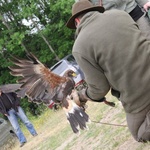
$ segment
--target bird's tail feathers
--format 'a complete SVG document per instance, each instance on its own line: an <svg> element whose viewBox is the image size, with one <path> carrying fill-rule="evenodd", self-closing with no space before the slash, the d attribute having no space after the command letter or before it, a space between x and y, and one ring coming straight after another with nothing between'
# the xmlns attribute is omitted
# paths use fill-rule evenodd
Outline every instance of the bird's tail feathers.
<svg viewBox="0 0 150 150"><path fill-rule="evenodd" d="M74 133L79 133L81 128L81 130L84 130L86 129L87 131L88 129L87 123L90 122L89 116L88 115L84 110L84 109L80 107L75 104L74 104L73 108L68 112L66 113L67 117L67 118Z"/></svg>

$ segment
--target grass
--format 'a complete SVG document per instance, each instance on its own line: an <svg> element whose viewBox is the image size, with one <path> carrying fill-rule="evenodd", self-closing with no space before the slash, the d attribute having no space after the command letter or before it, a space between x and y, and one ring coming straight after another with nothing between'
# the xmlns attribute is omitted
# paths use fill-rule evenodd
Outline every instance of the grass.
<svg viewBox="0 0 150 150"><path fill-rule="evenodd" d="M25 145L21 150L150 150L150 143L144 144L134 141L127 127L111 125L101 124L99 122L123 125L126 125L125 114L121 105L119 101L109 95L106 98L110 101L114 101L117 107L113 108L101 103L88 102L88 107L86 111L90 115L91 123L87 125L89 126L89 130L81 131L80 135L73 134L72 130L67 122L66 117L62 109L57 112L54 112L48 109L44 111L42 115L37 118L33 117L30 120L34 125L38 133L38 137L32 137L24 126L22 126L23 131L26 136L28 141ZM20 150L18 142L11 150Z"/></svg>
<svg viewBox="0 0 150 150"><path fill-rule="evenodd" d="M2 143L5 144L1 146L0 149L1 150L10 150L12 147L13 149L13 147L16 142L16 138L10 139L12 138L9 138L7 143Z"/></svg>

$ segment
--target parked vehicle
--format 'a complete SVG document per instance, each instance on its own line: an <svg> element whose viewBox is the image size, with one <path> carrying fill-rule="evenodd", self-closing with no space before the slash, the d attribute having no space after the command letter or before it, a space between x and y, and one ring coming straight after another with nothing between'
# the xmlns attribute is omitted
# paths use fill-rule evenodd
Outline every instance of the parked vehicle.
<svg viewBox="0 0 150 150"><path fill-rule="evenodd" d="M77 76L73 78L75 82L75 87L78 91L79 90L85 87L86 85L85 80L83 79L85 79L84 75L76 61L74 57L70 54L71 55L68 55L62 59L53 66L50 68L52 72L58 75L63 76L63 75L66 71L70 69L74 71L77 75Z"/></svg>
<svg viewBox="0 0 150 150"><path fill-rule="evenodd" d="M4 144L5 145L11 141L9 140L13 138L11 137L15 137L16 139L16 136L13 130L13 128L10 123L5 120L6 119L0 118L0 146L1 148Z"/></svg>

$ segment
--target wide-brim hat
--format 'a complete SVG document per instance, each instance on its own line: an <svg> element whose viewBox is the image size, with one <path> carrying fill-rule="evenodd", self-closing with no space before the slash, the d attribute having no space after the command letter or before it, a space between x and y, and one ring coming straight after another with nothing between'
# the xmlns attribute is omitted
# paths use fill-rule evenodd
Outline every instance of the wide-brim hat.
<svg viewBox="0 0 150 150"><path fill-rule="evenodd" d="M87 0L81 0L73 4L72 9L72 15L66 24L67 27L72 29L76 29L75 22L75 18L80 15L87 12L92 11L98 11L102 13L105 11L104 7L100 6L95 6L90 2Z"/></svg>

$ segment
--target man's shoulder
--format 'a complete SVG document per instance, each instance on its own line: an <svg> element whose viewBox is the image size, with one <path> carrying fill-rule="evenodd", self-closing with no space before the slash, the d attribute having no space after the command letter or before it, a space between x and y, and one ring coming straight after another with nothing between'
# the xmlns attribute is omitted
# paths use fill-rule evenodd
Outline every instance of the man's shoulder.
<svg viewBox="0 0 150 150"><path fill-rule="evenodd" d="M108 10L104 12L104 14L109 15L120 15L118 16L123 15L128 15L128 13L122 10L114 9L112 10Z"/></svg>
<svg viewBox="0 0 150 150"><path fill-rule="evenodd" d="M109 18L109 20L113 20L117 22L117 19L120 23L120 19L122 23L122 21L125 22L132 22L133 20L127 12L121 10L117 10L115 9L113 10L109 10L104 12L105 15L105 19L106 17L108 21Z"/></svg>

